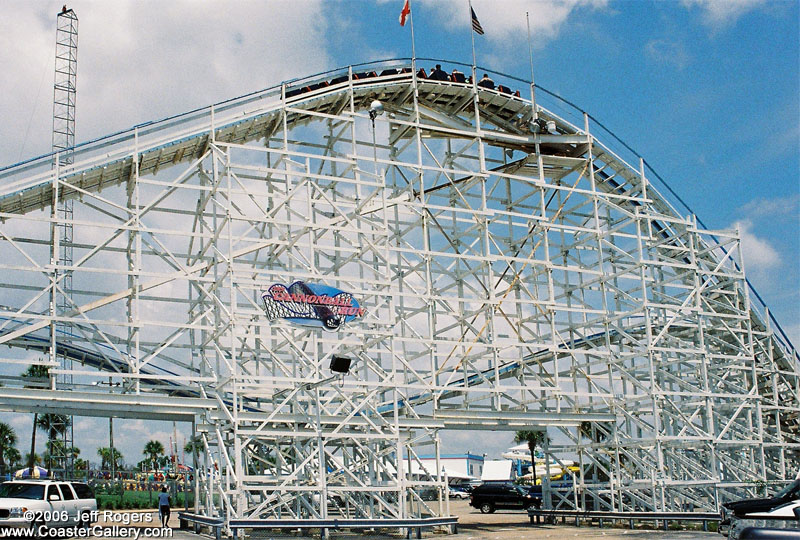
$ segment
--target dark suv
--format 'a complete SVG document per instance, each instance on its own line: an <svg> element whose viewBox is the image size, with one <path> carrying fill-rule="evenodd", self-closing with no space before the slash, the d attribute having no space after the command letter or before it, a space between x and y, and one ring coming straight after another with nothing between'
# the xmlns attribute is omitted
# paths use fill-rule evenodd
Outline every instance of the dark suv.
<svg viewBox="0 0 800 540"><path fill-rule="evenodd" d="M470 503L471 506L478 509L483 513L491 513L499 508L522 509L527 509L531 507L539 508L541 504L541 498L537 498L528 491L520 486L509 484L482 484L474 489L471 494Z"/></svg>

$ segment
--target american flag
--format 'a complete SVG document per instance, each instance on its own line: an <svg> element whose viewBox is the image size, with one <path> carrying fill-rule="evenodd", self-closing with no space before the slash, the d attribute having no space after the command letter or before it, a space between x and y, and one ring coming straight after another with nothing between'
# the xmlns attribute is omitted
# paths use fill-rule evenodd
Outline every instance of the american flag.
<svg viewBox="0 0 800 540"><path fill-rule="evenodd" d="M474 11L474 9L470 8L471 12L471 17L472 27L473 31L480 35L484 35L484 31Z"/></svg>

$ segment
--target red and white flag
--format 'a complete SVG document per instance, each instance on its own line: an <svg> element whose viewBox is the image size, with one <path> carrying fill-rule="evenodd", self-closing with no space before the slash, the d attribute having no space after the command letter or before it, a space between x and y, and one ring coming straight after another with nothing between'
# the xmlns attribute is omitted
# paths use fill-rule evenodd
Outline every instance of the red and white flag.
<svg viewBox="0 0 800 540"><path fill-rule="evenodd" d="M407 17L411 14L410 5L410 0L405 0L404 5L399 17L399 22L401 26L405 25Z"/></svg>

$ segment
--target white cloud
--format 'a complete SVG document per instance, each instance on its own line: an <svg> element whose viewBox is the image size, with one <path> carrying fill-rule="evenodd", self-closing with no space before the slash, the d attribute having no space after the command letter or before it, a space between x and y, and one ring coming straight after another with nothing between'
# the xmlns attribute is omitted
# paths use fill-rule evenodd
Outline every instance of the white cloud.
<svg viewBox="0 0 800 540"><path fill-rule="evenodd" d="M742 220L733 224L739 229L745 270L748 273L753 273L758 274L770 269L778 267L782 262L778 251L770 245L768 241L755 235L751 230L752 226L752 222L748 220Z"/></svg>
<svg viewBox="0 0 800 540"><path fill-rule="evenodd" d="M656 62L669 65L679 70L683 69L688 65L690 58L683 43L679 42L662 39L654 39L645 44L645 53Z"/></svg>
<svg viewBox="0 0 800 540"><path fill-rule="evenodd" d="M78 142L147 121L161 118L261 89L300 75L314 73L333 67L326 48L325 30L328 24L320 0L253 2L162 2L140 1L96 2L77 0L69 4L79 18L77 121ZM14 75L0 81L3 98L0 102L0 166L50 151L53 67L56 15L63 3L18 3L6 5L4 33L0 34L0 58L6 72ZM31 120L31 127L22 154L23 138Z"/></svg>
<svg viewBox="0 0 800 540"><path fill-rule="evenodd" d="M487 454L487 459L500 459L501 454L513 445L514 432L510 431L506 432L500 431L487 432L479 431L445 430L440 433L441 445L440 450L441 454L468 453L475 455Z"/></svg>
<svg viewBox="0 0 800 540"><path fill-rule="evenodd" d="M698 7L702 12L702 19L703 23L715 29L718 29L734 23L742 15L766 3L766 0L683 0L683 4L687 7L691 8Z"/></svg>
<svg viewBox="0 0 800 540"><path fill-rule="evenodd" d="M789 197L774 198L770 199L760 198L755 199L747 203L741 207L741 212L752 218L784 216L800 216L800 193Z"/></svg>
<svg viewBox="0 0 800 540"><path fill-rule="evenodd" d="M519 36L525 36L527 31L525 11L530 13L531 34L534 40L538 42L555 37L572 12L581 7L602 8L608 4L608 0L544 0L540 1L522 0L506 0L500 3L493 0L473 0L473 8L488 38L500 42L510 40L519 41ZM467 3L462 0L424 0L425 9L434 9L440 17L462 28L467 28L471 24Z"/></svg>

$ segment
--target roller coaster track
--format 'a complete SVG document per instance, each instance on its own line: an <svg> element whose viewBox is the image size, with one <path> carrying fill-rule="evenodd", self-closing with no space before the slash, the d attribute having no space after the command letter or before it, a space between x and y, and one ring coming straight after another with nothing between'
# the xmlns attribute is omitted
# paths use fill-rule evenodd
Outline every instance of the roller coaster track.
<svg viewBox="0 0 800 540"><path fill-rule="evenodd" d="M550 133L532 133L526 81L497 73L498 89L479 88L467 82L431 80L403 59L333 70L77 145L71 165L52 154L0 169L0 247L28 261L7 263L9 272L48 277L43 285L17 275L1 286L21 299L0 305L0 345L52 357L58 352L74 361L78 382L71 388L33 385L5 372L0 403L7 410L57 411L66 402L85 414L117 415L126 405L154 418L169 417L168 397L179 403L181 419L196 419L205 441L205 459L219 463L227 479L204 483L206 514L219 514L212 492L223 498L227 516L326 517L328 510L309 496L313 489L334 489L357 508L356 516L406 516L397 494L408 493L413 512L436 513L398 473L397 458L422 437L438 447L438 429L516 429L527 426L562 430L548 453L576 452L585 466L575 484L601 508L661 509L716 508L718 492L742 490L757 481L781 481L797 463L800 356L743 274L736 233L707 230L672 203L651 182L660 178L640 157L590 115L540 88L539 117L556 125ZM359 288L374 318L335 337L262 321L256 305L222 291L256 288L284 271ZM58 296L58 271L36 260L52 247L46 233L27 235L24 224L41 222L56 200L74 200L86 208L75 223L116 231L102 243L76 245L76 270L99 253L127 261L114 288L78 289L68 331L57 327L42 299ZM330 383L319 369L329 353L316 343L353 355L360 367L354 381ZM140 322L139 305L186 305L188 321ZM376 98L385 106L380 145L365 140L366 112ZM197 207L179 208L189 197L165 204L180 189L190 189ZM581 505L576 493L552 495L555 506ZM149 216L159 211L191 227L191 233ZM107 374L120 382L116 389L85 382ZM354 276L342 275L357 253L362 259ZM181 281L189 284L187 299L172 291ZM249 192L248 181L264 182L266 192ZM151 339L141 328L171 329ZM442 478L428 478L420 486L441 487ZM323 244L336 253L308 256ZM187 248L165 239L185 235ZM151 271L142 260L165 262ZM235 164L232 154L254 155ZM95 397L106 406L80 404ZM231 215L249 227L243 234ZM233 280L250 274L245 286ZM247 197L258 205L246 212Z"/></svg>

